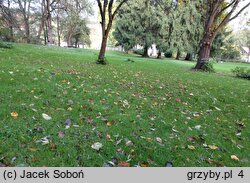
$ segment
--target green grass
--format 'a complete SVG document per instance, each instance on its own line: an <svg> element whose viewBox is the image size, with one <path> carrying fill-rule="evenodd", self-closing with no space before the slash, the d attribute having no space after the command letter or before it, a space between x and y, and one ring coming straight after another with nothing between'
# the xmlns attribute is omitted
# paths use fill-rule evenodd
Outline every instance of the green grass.
<svg viewBox="0 0 250 183"><path fill-rule="evenodd" d="M249 81L235 78L231 76L230 69L243 64L224 63L214 65L218 72L213 74L196 72L189 70L195 63L189 62L166 60L144 59L137 56L114 52L108 52L107 57L109 64L105 66L96 65L97 51L77 49L71 49L15 44L13 49L0 49L0 163L9 166L72 166L99 167L114 157L121 161L129 161L131 166L142 165L162 167L168 161L172 161L175 166L250 166L249 148L250 144L250 132L249 119L250 103ZM90 147L95 141L103 144L102 149L98 152ZM39 140L47 136L50 143L43 146ZM72 123L70 129L65 129L65 123L66 119L71 119ZM44 120L42 116L44 112L53 118L49 121ZM214 151L205 145L214 145L219 148ZM19 113L16 120L11 115L12 111ZM231 155L236 155L241 161L231 160ZM59 132L64 132L65 136L61 139L58 135ZM133 142L132 146L125 145L128 140ZM157 137L162 139L162 143L157 142ZM136 62L127 62L128 58ZM116 143L122 139L121 144Z"/></svg>

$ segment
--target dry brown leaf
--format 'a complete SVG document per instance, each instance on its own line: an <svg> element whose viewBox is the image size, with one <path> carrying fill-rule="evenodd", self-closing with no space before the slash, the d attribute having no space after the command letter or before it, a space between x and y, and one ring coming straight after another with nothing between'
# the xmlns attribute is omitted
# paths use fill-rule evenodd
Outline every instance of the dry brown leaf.
<svg viewBox="0 0 250 183"><path fill-rule="evenodd" d="M123 161L119 163L118 166L121 167L130 167L130 163Z"/></svg>
<svg viewBox="0 0 250 183"><path fill-rule="evenodd" d="M236 155L232 155L231 158L232 160L236 161L240 161L240 160Z"/></svg>
<svg viewBox="0 0 250 183"><path fill-rule="evenodd" d="M192 145L188 145L188 149L193 150L197 149Z"/></svg>
<svg viewBox="0 0 250 183"><path fill-rule="evenodd" d="M208 147L212 150L218 150L219 148L217 146L213 145L208 145Z"/></svg>
<svg viewBox="0 0 250 183"><path fill-rule="evenodd" d="M14 119L17 119L18 115L18 113L16 112L12 112L11 115Z"/></svg>

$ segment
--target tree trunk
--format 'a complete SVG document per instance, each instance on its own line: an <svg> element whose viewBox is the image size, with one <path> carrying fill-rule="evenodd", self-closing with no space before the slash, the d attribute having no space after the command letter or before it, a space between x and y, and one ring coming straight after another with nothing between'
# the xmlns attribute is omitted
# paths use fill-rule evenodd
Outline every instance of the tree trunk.
<svg viewBox="0 0 250 183"><path fill-rule="evenodd" d="M179 60L181 55L180 51L178 49L177 53L176 60Z"/></svg>
<svg viewBox="0 0 250 183"><path fill-rule="evenodd" d="M48 33L47 28L47 24L45 24L44 28L43 32L44 30L44 45L47 45L48 41L47 42L48 38Z"/></svg>
<svg viewBox="0 0 250 183"><path fill-rule="evenodd" d="M162 57L161 58L162 52L160 51L158 51L157 59L161 59Z"/></svg>
<svg viewBox="0 0 250 183"><path fill-rule="evenodd" d="M58 44L59 48L61 46L61 42L60 29L60 19L58 14L60 13L58 11L57 14L57 30Z"/></svg>
<svg viewBox="0 0 250 183"><path fill-rule="evenodd" d="M53 40L52 29L52 25L51 14L50 14L47 21L48 21L48 44L51 44L49 45L53 44Z"/></svg>
<svg viewBox="0 0 250 183"><path fill-rule="evenodd" d="M142 56L146 58L148 58L149 57L148 52L148 46L146 46L148 45L144 46L144 52Z"/></svg>
<svg viewBox="0 0 250 183"><path fill-rule="evenodd" d="M28 20L25 20L25 34L26 42L29 43L30 43L30 29Z"/></svg>
<svg viewBox="0 0 250 183"><path fill-rule="evenodd" d="M196 70L203 70L203 71L207 70L207 63L209 62L210 54L212 43L214 39L214 37L212 33L209 33L209 31L207 31L204 36L200 45L200 51L199 49L198 59L197 63L195 67Z"/></svg>
<svg viewBox="0 0 250 183"><path fill-rule="evenodd" d="M45 1L43 0L41 3L41 14L42 12L41 20L39 21L41 21L38 31L36 39L36 43L39 44L40 42L41 35L43 30L44 30L45 22L45 14L44 10L45 8L45 4L44 6Z"/></svg>
<svg viewBox="0 0 250 183"><path fill-rule="evenodd" d="M13 26L12 25L9 27L10 31L10 41L13 41L14 43L14 35Z"/></svg>
<svg viewBox="0 0 250 183"><path fill-rule="evenodd" d="M53 44L53 40L52 25L52 19L51 10L50 5L51 7L51 2L50 0L46 0L46 12L47 18L46 16L47 22L47 31L48 39L47 37L48 41L47 39L49 45Z"/></svg>
<svg viewBox="0 0 250 183"><path fill-rule="evenodd" d="M108 34L107 33L105 34L104 35L102 39L101 49L100 50L98 59L97 64L100 64L105 65L106 64L105 60L106 46L107 46Z"/></svg>
<svg viewBox="0 0 250 183"><path fill-rule="evenodd" d="M186 58L185 56L185 60L190 61L192 60L192 53L187 53Z"/></svg>

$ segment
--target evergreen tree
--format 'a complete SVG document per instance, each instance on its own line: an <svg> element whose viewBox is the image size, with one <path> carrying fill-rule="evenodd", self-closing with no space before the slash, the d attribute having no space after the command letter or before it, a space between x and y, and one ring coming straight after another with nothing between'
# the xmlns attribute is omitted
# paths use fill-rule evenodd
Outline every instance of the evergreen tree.
<svg viewBox="0 0 250 183"><path fill-rule="evenodd" d="M168 30L168 17L166 17L160 3L154 0L139 0L137 1L130 1L119 14L118 17L114 34L114 36L118 42L118 44L123 46L126 50L131 48L138 44L144 48L143 56L148 58L148 50L150 46L154 43L158 45L158 48L163 48L167 30Z"/></svg>
<svg viewBox="0 0 250 183"><path fill-rule="evenodd" d="M174 10L173 15L172 22L173 28L173 32L171 35L171 42L170 40L172 51L177 51L177 58L178 60L180 55L182 51L188 53L186 58L189 60L191 59L192 55L197 53L199 42L201 37L203 33L202 17L202 13L200 10L200 6L202 3L202 1L193 1L190 0L186 1L180 1Z"/></svg>

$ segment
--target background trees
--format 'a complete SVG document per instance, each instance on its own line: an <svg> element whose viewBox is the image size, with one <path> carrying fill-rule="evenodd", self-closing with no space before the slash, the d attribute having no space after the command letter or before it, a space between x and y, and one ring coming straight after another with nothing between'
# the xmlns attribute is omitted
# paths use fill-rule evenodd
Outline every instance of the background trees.
<svg viewBox="0 0 250 183"><path fill-rule="evenodd" d="M9 41L13 40L21 42L42 44L40 43L49 44L56 44L60 46L62 39L67 41L68 46L76 46L80 43L85 44L90 44L90 40L89 37L90 31L87 26L87 22L86 17L92 13L92 3L88 0L76 0L72 1L68 0L1 0L0 8L1 21L1 25L0 34L3 39Z"/></svg>
<svg viewBox="0 0 250 183"><path fill-rule="evenodd" d="M143 56L148 57L148 48L155 44L158 51L158 58L160 58L163 52L168 53L169 57L173 52L177 59L179 59L186 54L186 60L192 60L194 56L198 56L196 70L205 70L210 57L232 58L233 55L238 55L239 51L233 47L233 45L249 47L249 30L245 29L239 32L234 39L231 35L233 33L224 28L230 21L234 19L248 7L250 3L246 2L242 6L243 0L220 0L216 1L208 0L180 0L176 1L170 0L95 0L96 4L95 8L99 10L99 18L102 35L102 42L97 64L105 64L105 53L108 40L114 44L122 46L125 51L131 50L138 45L143 48ZM87 25L88 23L88 15L91 15L93 11L93 0L0 0L0 39L7 41L12 41L51 45L51 44L60 46L62 42L66 42L68 47L77 47L80 45L89 45L91 41L90 38L90 30ZM113 31L113 37L109 35Z"/></svg>
<svg viewBox="0 0 250 183"><path fill-rule="evenodd" d="M130 49L137 45L142 46L144 50L143 57L149 57L148 52L149 47L153 44L157 44L158 48L164 47L165 41L167 37L168 22L168 17L164 16L164 12L156 1L150 0L151 1L145 0L140 0L136 1L130 1L123 9L119 14L116 24L114 35L117 40L119 45L123 46L126 50Z"/></svg>

